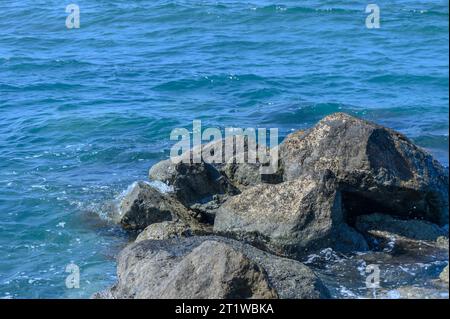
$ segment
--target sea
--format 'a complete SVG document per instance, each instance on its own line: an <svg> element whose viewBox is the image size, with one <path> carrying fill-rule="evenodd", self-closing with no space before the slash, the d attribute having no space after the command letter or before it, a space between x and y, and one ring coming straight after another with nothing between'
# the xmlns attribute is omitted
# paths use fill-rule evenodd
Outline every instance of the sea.
<svg viewBox="0 0 450 319"><path fill-rule="evenodd" d="M113 284L116 279L116 255L132 238L106 218L129 185L138 180L146 180L150 165L168 157L173 143L169 136L175 128L192 129L192 120L201 120L204 127L278 128L280 140L294 130L308 128L332 112L344 112L385 125L401 132L448 167L449 97L449 2L442 0L373 0L369 1L315 0L244 1L92 0L0 0L0 298L89 298L92 294ZM386 296L396 298L399 294L389 288L407 284L419 286L429 278L436 277L449 258L434 256L425 260L407 259L388 283ZM360 260L341 270L343 256L324 250L325 261L332 267L326 278L342 278L338 275L350 271L332 290L336 298L367 297ZM78 286L69 284L75 269L80 278ZM319 254L310 258L309 262L322 258Z"/></svg>

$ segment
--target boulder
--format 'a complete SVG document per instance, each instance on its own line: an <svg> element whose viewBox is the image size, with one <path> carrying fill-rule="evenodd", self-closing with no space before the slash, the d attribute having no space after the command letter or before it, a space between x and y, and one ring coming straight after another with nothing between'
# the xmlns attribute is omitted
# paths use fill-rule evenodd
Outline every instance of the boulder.
<svg viewBox="0 0 450 319"><path fill-rule="evenodd" d="M359 250L367 250L367 244L364 237L346 224L341 207L341 195L336 186L336 180L331 172L327 172L318 179L307 176L276 185L264 184L247 189L240 194L231 198L218 209L214 225L214 231L223 235L246 240L270 250L274 253L297 258L312 250L329 247L342 251Z"/></svg>
<svg viewBox="0 0 450 319"><path fill-rule="evenodd" d="M146 240L127 246L118 256L118 283L111 288L93 296L95 298L167 298L171 299L190 298L329 298L329 292L315 274L307 267L299 262L292 260L270 255L252 246L230 239L214 236L203 236L158 241L152 240Z"/></svg>
<svg viewBox="0 0 450 319"><path fill-rule="evenodd" d="M385 127L341 113L336 113L326 117L308 131L295 132L287 137L280 147L280 157L284 180L289 181L305 176L316 176L326 170L331 170L335 175L340 185L343 203L346 209L346 215L349 220L362 213L381 212L398 215L408 218L421 218L442 225L448 223L448 171L425 151L416 146L403 135Z"/></svg>
<svg viewBox="0 0 450 319"><path fill-rule="evenodd" d="M152 224L161 222L181 219L194 227L203 227L193 217L194 213L190 211L174 198L164 193L144 182L136 182L128 189L120 204L118 213L114 216L114 220L122 225L123 228L131 230L141 230Z"/></svg>

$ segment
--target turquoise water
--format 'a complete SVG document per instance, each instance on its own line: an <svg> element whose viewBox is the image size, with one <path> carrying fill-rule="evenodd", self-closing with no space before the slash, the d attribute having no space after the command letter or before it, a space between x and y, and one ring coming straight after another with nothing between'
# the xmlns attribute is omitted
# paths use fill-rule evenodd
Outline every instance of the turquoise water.
<svg viewBox="0 0 450 319"><path fill-rule="evenodd" d="M434 154L444 165L448 166L448 100L449 96L448 39L448 1L428 0L370 1L379 4L381 11L381 28L369 30L365 26L367 1L196 1L96 1L72 0L81 8L81 28L69 30L65 27L65 7L70 1L0 1L0 298L52 298L85 297L115 282L115 254L127 241L127 235L101 218L121 192L134 181L146 177L148 168L157 161L167 157L171 144L169 134L174 127L190 127L193 119L201 119L204 126L279 127L282 137L293 129L308 127L327 114L337 111L345 111L397 129ZM65 266L73 261L81 270L80 289L67 289L65 285Z"/></svg>

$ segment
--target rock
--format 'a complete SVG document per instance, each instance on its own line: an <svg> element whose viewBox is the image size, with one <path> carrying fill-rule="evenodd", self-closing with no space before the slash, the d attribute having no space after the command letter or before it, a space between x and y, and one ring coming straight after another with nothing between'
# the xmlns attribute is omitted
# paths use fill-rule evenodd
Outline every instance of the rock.
<svg viewBox="0 0 450 319"><path fill-rule="evenodd" d="M95 298L212 298L329 298L329 293L322 283L309 268L299 262L292 260L270 255L252 246L230 239L214 236L202 236L158 241L148 240L129 245L118 256L118 283L111 288L93 296Z"/></svg>
<svg viewBox="0 0 450 319"><path fill-rule="evenodd" d="M429 222L418 220L403 220L395 218L389 215L375 213L375 214L357 216L355 227L358 230L363 233L369 233L375 231L382 231L417 240L432 241L437 241L440 236L444 236L445 232L438 226Z"/></svg>
<svg viewBox="0 0 450 319"><path fill-rule="evenodd" d="M262 174L261 167L268 164L259 160L257 149L259 147L253 139L243 135L232 136L205 144L200 147L195 147L188 153L182 155L174 159L174 162L170 159L159 162L152 167L149 172L149 178L153 180L163 181L171 185L176 184L177 168L175 162L183 162L188 166L198 167L205 166L212 172L214 171L209 165L213 166L221 175L216 172L211 173L213 180L224 178L221 182L226 188L214 186L214 191L208 194L222 194L226 191L232 195L237 194L239 190L262 183L278 183L282 181L282 176L280 172L272 174ZM192 158L193 152L201 152L205 158L210 160L202 160L202 165L193 163ZM208 176L204 176L201 181L209 181ZM212 160L213 154L218 154L217 159ZM197 200L187 202L190 204ZM249 150L250 143L253 147ZM194 187L197 190L202 188ZM232 150L227 153L228 149ZM269 149L265 151L268 153Z"/></svg>
<svg viewBox="0 0 450 319"><path fill-rule="evenodd" d="M149 177L151 180L160 181L168 184L174 181L174 176L176 173L175 169L176 163L171 162L171 159L169 159L158 162L151 167L149 171Z"/></svg>
<svg viewBox="0 0 450 319"><path fill-rule="evenodd" d="M193 230L186 224L180 221L163 221L165 222L155 223L148 226L139 234L135 241L135 242L139 242L145 240L162 240L179 237L185 237L192 236L196 231L195 229Z"/></svg>
<svg viewBox="0 0 450 319"><path fill-rule="evenodd" d="M228 178L233 184L237 188L241 191L245 190L246 188L250 187L264 183L275 184L282 182L282 177L281 173L269 174L261 174L261 169L262 165L259 163L236 163L231 161L220 167L220 172Z"/></svg>
<svg viewBox="0 0 450 319"><path fill-rule="evenodd" d="M445 246L445 240L448 244L448 238L444 240L446 232L435 224L429 222L418 220L402 220L388 215L375 213L374 214L358 216L355 225L356 229L365 235L367 240L371 247L377 250L383 249L394 254L399 254L412 253L415 251L421 251L425 253L436 255L441 255L443 249L447 250L449 245Z"/></svg>
<svg viewBox="0 0 450 319"><path fill-rule="evenodd" d="M408 218L422 218L440 225L448 223L448 171L428 154L399 133L370 122L359 119L343 113L336 113L326 117L311 129L305 132L296 132L288 136L280 146L280 157L284 180L289 181L308 175L314 176L330 169L336 176L342 191L342 198L348 220L362 213L382 212L399 215Z"/></svg>
<svg viewBox="0 0 450 319"><path fill-rule="evenodd" d="M193 214L178 201L170 196L161 192L144 182L136 182L130 187L120 204L119 213L114 218L115 221L121 224L123 228L131 230L138 230L146 228L149 225L166 221L181 219L194 227L201 227L191 214Z"/></svg>
<svg viewBox="0 0 450 319"><path fill-rule="evenodd" d="M367 250L367 244L363 236L348 226L345 222L341 206L341 195L336 187L335 178L328 171L319 179L305 177L275 185L263 184L247 189L239 195L232 197L218 209L214 225L214 231L224 235L246 240L270 250L277 254L296 258L312 250L329 247L342 251L359 250Z"/></svg>
<svg viewBox="0 0 450 319"><path fill-rule="evenodd" d="M173 186L175 195L184 205L189 206L198 203L203 203L211 200L214 195L219 194L234 194L238 192L228 180L213 166L204 162L198 163L185 163L181 162L174 164L170 159L158 163L151 168L149 173L149 177L154 180L158 180Z"/></svg>
<svg viewBox="0 0 450 319"><path fill-rule="evenodd" d="M234 141L235 147L233 150L233 158L228 158L222 157L223 162L214 165L235 187L242 191L246 188L264 183L276 184L282 182L282 173L278 169L275 173L267 174L263 171L263 167L271 164L265 159L261 159L258 153L258 150L261 146L257 144L254 140L243 136L236 136ZM225 147L226 143L230 143L231 137L222 140L222 154L225 154ZM217 142L211 143L206 146L206 151L216 146ZM268 155L271 151L267 146L264 153ZM273 149L278 153L278 147ZM278 161L275 165L278 167Z"/></svg>
<svg viewBox="0 0 450 319"><path fill-rule="evenodd" d="M198 218L202 223L206 223L212 225L214 222L217 210L229 197L228 195L214 195L211 201L204 203L196 203L188 207L197 214Z"/></svg>
<svg viewBox="0 0 450 319"><path fill-rule="evenodd" d="M440 275L439 278L439 279L445 283L449 284L449 266L447 265L443 270Z"/></svg>

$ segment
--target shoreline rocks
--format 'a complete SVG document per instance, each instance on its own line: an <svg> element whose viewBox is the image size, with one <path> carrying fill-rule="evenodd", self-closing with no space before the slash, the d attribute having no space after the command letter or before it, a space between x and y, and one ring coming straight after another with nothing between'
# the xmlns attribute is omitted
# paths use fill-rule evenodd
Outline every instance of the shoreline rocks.
<svg viewBox="0 0 450 319"><path fill-rule="evenodd" d="M118 257L118 281L115 286L93 297L102 298L330 298L330 293L313 271L299 261L307 254L332 249L342 254L383 249L384 254L398 254L404 251L441 251L448 248L448 171L428 154L399 133L376 124L341 113L335 113L324 118L311 129L290 134L278 148L280 168L274 174L262 175L260 169L264 163L236 163L236 157L253 157L248 137L233 138L242 145L233 149L232 158L226 160L224 155L227 139L207 144L201 150L204 155L221 157L222 161L194 163L187 157L200 150L195 148L180 157L189 160L173 162L169 159L155 164L149 171L149 178L162 183L172 190L165 194L144 182L138 182L125 195L115 219L124 229L141 231L135 242L124 249Z"/></svg>
<svg viewBox="0 0 450 319"><path fill-rule="evenodd" d="M138 298L168 298L172 299L183 298L284 298L288 299L297 298L306 299L329 298L329 292L318 277L306 266L299 262L294 260L273 256L254 247L234 240L216 236L203 236L159 241L153 240L147 240L130 245L121 252L118 258L118 282L113 287L93 296L93 298Z"/></svg>
<svg viewBox="0 0 450 319"><path fill-rule="evenodd" d="M231 198L219 208L214 225L214 231L222 234L233 233L237 238L241 237L264 246L275 253L295 258L308 252L312 249L331 247L344 251L359 250L367 250L367 245L363 236L346 225L341 207L341 196L336 187L335 179L332 174L326 173L318 180L307 177L274 185L260 185L249 189L238 195Z"/></svg>
<svg viewBox="0 0 450 319"><path fill-rule="evenodd" d="M324 118L308 131L295 132L288 136L280 146L280 158L285 181L293 180L306 175L314 176L325 170L331 170L339 182L343 193L343 200L349 220L362 212L380 212L412 218L422 218L440 225L448 224L448 171L430 155L415 145L400 133L373 123L353 117L344 113L335 113Z"/></svg>

